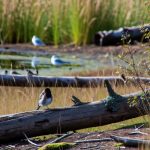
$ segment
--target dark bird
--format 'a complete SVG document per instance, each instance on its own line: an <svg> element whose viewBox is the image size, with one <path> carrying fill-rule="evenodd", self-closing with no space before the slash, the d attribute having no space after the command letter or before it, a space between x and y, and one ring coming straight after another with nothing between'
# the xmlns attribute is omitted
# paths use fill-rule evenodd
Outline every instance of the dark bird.
<svg viewBox="0 0 150 150"><path fill-rule="evenodd" d="M49 88L45 88L40 95L39 98L38 106L36 110L37 110L42 106L46 106L50 104L51 104L53 98L52 97L51 90Z"/></svg>
<svg viewBox="0 0 150 150"><path fill-rule="evenodd" d="M31 70L27 69L26 72L27 70L27 75L30 76L34 75L38 75L38 69L36 69L36 73L33 73Z"/></svg>
<svg viewBox="0 0 150 150"><path fill-rule="evenodd" d="M5 70L4 73L6 75L8 75L8 70Z"/></svg>
<svg viewBox="0 0 150 150"><path fill-rule="evenodd" d="M11 75L15 74L16 75L21 75L21 74L15 71L12 71L11 69L10 73Z"/></svg>

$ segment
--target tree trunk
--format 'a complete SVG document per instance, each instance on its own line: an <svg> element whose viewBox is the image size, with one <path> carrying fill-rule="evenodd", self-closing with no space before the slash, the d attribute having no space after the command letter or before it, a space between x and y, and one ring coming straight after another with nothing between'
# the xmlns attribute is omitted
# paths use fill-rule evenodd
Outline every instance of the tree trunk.
<svg viewBox="0 0 150 150"><path fill-rule="evenodd" d="M96 77L98 76L90 77L75 77L71 76L59 77L51 77L33 76L14 75L0 75L0 85L5 86L35 86L39 87L43 86L48 87L46 86L55 87L69 87L67 86L76 87L94 87L101 86L103 85L105 80L109 80L109 82L113 83L116 85L123 85L125 84L123 80L120 76L114 76ZM135 84L135 86L137 81L138 83L140 79L143 83L149 84L150 78L146 78L142 77L139 78L135 77L125 77L127 78L129 82L126 84Z"/></svg>
<svg viewBox="0 0 150 150"><path fill-rule="evenodd" d="M105 82L109 95L107 98L101 101L85 103L80 102L75 96L72 97L73 101L76 105L68 108L58 108L47 110L40 111L26 112L18 114L5 115L0 117L0 142L11 141L17 139L25 138L24 137L23 133L27 134L28 137L37 136L45 134L56 133L60 133L73 130L81 129L89 127L93 127L97 126L104 125L132 118L146 114L149 112L149 103L150 101L147 93L144 98L143 93L136 93L129 95L121 96L114 92L111 86L107 80ZM133 100L131 99L137 100L136 104L129 106L129 100Z"/></svg>

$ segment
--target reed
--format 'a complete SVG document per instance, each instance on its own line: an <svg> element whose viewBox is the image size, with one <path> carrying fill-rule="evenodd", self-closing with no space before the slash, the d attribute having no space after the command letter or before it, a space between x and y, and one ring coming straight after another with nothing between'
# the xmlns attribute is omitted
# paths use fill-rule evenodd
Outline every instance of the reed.
<svg viewBox="0 0 150 150"><path fill-rule="evenodd" d="M72 43L75 45L87 44L92 42L95 32L100 30L104 30L115 29L124 26L130 26L137 25L145 23L149 23L150 19L149 14L149 9L148 0L133 0L129 1L123 0L122 1L118 0L102 1L104 0L61 0L45 0L41 1L33 0L0 0L0 23L1 21L0 30L0 43L22 43L31 42L31 39L34 34L38 36L43 39L43 41L49 44L53 44L57 46L60 44Z"/></svg>

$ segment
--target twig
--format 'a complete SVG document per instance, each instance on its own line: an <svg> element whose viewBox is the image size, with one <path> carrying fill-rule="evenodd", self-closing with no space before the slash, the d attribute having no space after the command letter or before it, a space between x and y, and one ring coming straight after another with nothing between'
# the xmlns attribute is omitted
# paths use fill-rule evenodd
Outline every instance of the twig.
<svg viewBox="0 0 150 150"><path fill-rule="evenodd" d="M128 135L140 134L144 135L148 135L148 133L146 133L139 131L134 131L127 134L130 134Z"/></svg>
<svg viewBox="0 0 150 150"><path fill-rule="evenodd" d="M141 128L145 125L144 124L140 125L139 127L136 127L136 124L134 130L134 131L127 134L131 135L138 134L147 135L149 134L139 131L140 127Z"/></svg>
<svg viewBox="0 0 150 150"><path fill-rule="evenodd" d="M67 133L61 136L50 142L46 142L49 143L56 143L67 137L72 135L73 133L74 135L74 132L71 132Z"/></svg>
<svg viewBox="0 0 150 150"><path fill-rule="evenodd" d="M83 143L88 143L99 142L112 141L114 140L111 138L103 138L101 139L96 139L82 140L78 140L73 143L77 143L75 144Z"/></svg>
<svg viewBox="0 0 150 150"><path fill-rule="evenodd" d="M31 141L23 131L23 133L28 142L33 145L37 147L39 147L43 145L37 144L36 143Z"/></svg>
<svg viewBox="0 0 150 150"><path fill-rule="evenodd" d="M141 125L138 127L137 128L135 124L135 131L136 131L143 127L145 125L143 124Z"/></svg>

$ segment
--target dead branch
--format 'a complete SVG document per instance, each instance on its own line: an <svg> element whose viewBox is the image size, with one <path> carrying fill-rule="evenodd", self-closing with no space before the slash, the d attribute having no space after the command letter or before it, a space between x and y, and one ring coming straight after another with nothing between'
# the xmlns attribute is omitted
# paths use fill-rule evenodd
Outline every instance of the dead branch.
<svg viewBox="0 0 150 150"><path fill-rule="evenodd" d="M150 140L147 140L135 139L127 137L113 136L109 136L117 142L120 142L127 146L136 147L141 146L139 145L143 145L150 146Z"/></svg>

